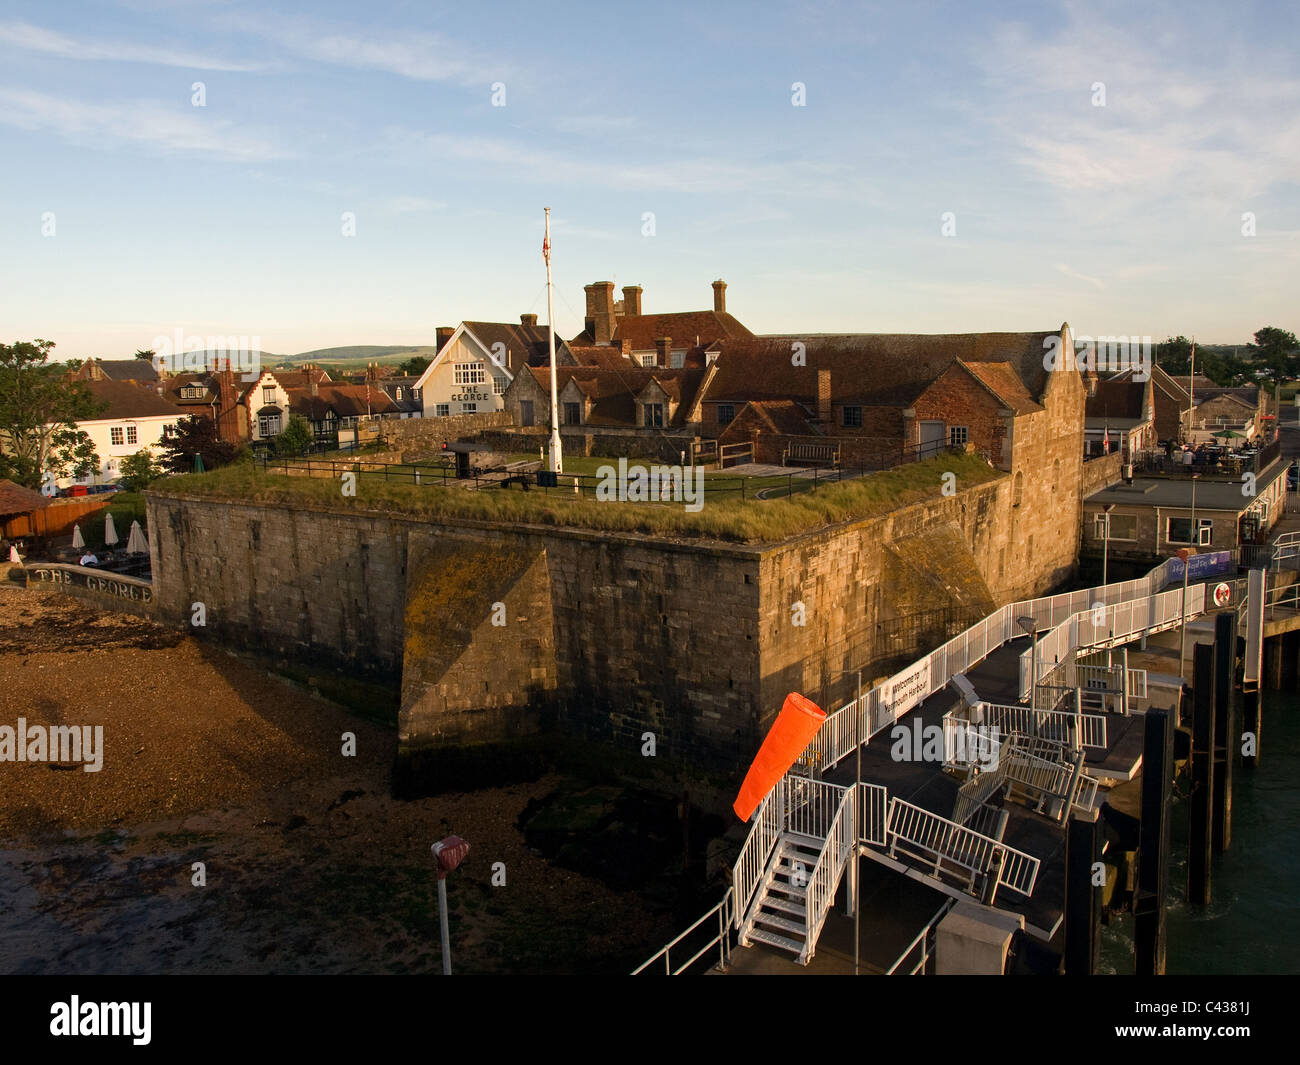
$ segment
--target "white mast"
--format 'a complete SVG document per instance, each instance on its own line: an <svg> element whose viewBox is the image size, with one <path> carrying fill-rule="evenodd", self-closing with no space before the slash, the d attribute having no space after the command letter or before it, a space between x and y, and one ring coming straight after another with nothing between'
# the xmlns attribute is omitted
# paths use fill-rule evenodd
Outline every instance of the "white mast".
<svg viewBox="0 0 1300 1065"><path fill-rule="evenodd" d="M550 365L551 403L551 429L547 470L554 473L562 472L562 449L559 425L556 362L555 363L554 315L550 257L549 218L550 208L545 207L545 233L543 249L547 278L548 318L548 334Z"/></svg>

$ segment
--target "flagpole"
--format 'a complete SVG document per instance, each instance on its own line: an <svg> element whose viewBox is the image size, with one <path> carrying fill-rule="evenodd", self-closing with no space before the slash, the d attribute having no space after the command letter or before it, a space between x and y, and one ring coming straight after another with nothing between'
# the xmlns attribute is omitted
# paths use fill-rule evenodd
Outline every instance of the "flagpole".
<svg viewBox="0 0 1300 1065"><path fill-rule="evenodd" d="M549 361L550 367L551 405L551 418L550 450L548 457L548 471L554 473L562 472L562 447L559 427L557 377L555 356L554 315L550 253L549 222L550 207L545 207L545 233L543 249L547 280Z"/></svg>

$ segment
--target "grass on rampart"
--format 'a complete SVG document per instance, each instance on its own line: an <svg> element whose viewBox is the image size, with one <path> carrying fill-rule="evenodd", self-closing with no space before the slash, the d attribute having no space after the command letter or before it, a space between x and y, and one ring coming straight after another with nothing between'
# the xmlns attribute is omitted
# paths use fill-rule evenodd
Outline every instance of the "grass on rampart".
<svg viewBox="0 0 1300 1065"><path fill-rule="evenodd" d="M943 474L954 473L958 491L1005 476L975 456L947 454L922 462L909 464L859 479L821 485L815 490L775 500L742 499L730 494L712 497L706 492L702 509L692 514L680 503L641 503L605 502L557 491L486 488L475 491L459 486L396 484L365 475L357 478L356 496L344 496L340 479L265 473L253 466L234 465L206 473L175 476L155 483L150 491L162 495L179 494L258 504L279 503L319 506L346 512L381 512L416 519L464 519L511 524L539 524L602 531L637 533L679 539L707 539L747 543L777 541L828 525L877 516L906 505L941 496Z"/></svg>

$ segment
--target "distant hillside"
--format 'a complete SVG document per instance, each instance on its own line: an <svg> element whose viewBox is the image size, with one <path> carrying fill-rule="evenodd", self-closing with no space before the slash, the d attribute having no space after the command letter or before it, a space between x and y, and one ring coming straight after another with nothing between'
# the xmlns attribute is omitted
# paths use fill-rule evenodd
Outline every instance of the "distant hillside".
<svg viewBox="0 0 1300 1065"><path fill-rule="evenodd" d="M438 349L434 346L405 346L353 345L314 350L293 355L277 357L279 362L298 364L304 362L325 363L370 362L403 362L415 356L432 359Z"/></svg>

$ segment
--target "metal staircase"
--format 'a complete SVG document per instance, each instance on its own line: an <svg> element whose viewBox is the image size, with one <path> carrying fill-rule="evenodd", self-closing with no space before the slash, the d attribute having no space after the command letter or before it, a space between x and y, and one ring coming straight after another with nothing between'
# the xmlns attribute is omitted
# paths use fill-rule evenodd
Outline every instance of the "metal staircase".
<svg viewBox="0 0 1300 1065"><path fill-rule="evenodd" d="M794 832L785 832L781 836L749 912L745 917L740 930L739 941L743 947L758 942L790 952L802 963L806 963L812 952L807 941L807 902L808 886L821 854L824 840Z"/></svg>

